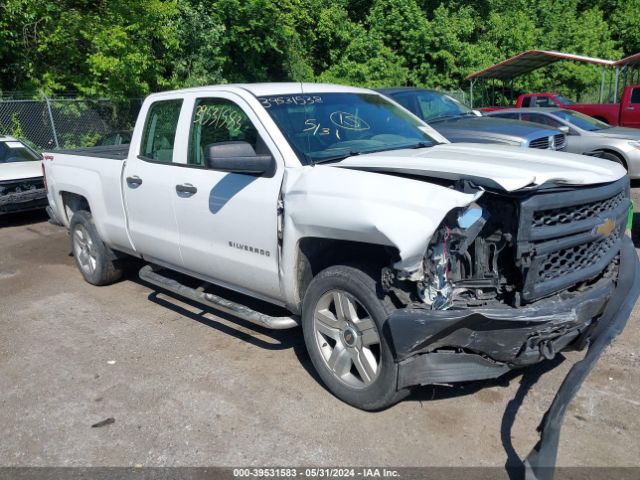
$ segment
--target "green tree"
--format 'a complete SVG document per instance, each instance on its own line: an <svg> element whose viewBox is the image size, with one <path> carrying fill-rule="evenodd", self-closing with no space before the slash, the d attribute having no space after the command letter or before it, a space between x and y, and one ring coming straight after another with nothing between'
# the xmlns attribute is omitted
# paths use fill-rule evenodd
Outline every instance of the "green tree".
<svg viewBox="0 0 640 480"><path fill-rule="evenodd" d="M361 34L356 35L345 51L343 56L332 66L319 75L318 80L322 82L337 83L370 87L379 87L403 85L408 81L408 70L404 65L403 59L397 55L383 43L382 39L371 32L366 32L363 28Z"/></svg>

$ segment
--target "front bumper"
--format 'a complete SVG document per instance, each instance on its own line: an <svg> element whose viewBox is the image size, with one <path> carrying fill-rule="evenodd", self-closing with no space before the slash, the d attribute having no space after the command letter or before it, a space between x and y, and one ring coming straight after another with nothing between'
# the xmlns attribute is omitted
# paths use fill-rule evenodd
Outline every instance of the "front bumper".
<svg viewBox="0 0 640 480"><path fill-rule="evenodd" d="M581 348L588 347L585 357L574 365L565 378L539 428L540 440L524 462L528 479L549 479L553 478L561 425L566 409L604 350L624 328L640 292L640 264L631 239L625 235L622 240L619 269L616 281L603 279L586 292L568 301L537 302L540 306L518 309L482 309L470 311L446 311L400 310L391 315L383 331L394 351L399 371L399 388L410 385L451 382L498 377L512 368L552 357L554 353L568 347Z"/></svg>
<svg viewBox="0 0 640 480"><path fill-rule="evenodd" d="M555 296L522 308L489 308L454 310L403 309L395 311L388 319L383 330L399 369L399 388L423 384L446 383L499 377L511 369L553 358L556 353L568 348L584 348L602 329L609 312L619 308L611 299L620 297L619 292L624 292L623 300L631 298L634 303L638 293L630 290L632 280L625 282L625 278L634 278L639 263L631 240L625 236L622 245L621 257L617 279L603 278L586 291L567 298Z"/></svg>
<svg viewBox="0 0 640 480"><path fill-rule="evenodd" d="M37 189L27 190L20 192L15 192L0 196L0 214L39 209L40 208L44 208L48 205L47 194L45 188L41 188Z"/></svg>

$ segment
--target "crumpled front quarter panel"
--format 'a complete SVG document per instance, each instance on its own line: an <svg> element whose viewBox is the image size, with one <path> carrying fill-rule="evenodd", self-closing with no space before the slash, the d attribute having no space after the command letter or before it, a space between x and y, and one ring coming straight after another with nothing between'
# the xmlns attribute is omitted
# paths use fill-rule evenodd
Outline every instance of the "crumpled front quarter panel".
<svg viewBox="0 0 640 480"><path fill-rule="evenodd" d="M397 247L401 260L394 266L410 274L420 269L427 244L447 213L454 208L467 206L483 193L467 194L424 181L385 174L339 168L327 165L287 170L283 188L285 227L285 250L292 249L289 254L293 255L298 241L305 237L314 237L355 241Z"/></svg>

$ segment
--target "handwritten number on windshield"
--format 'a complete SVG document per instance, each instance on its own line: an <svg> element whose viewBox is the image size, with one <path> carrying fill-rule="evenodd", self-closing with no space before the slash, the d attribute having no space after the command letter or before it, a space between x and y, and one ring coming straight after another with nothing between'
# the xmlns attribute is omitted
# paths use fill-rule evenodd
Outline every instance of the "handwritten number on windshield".
<svg viewBox="0 0 640 480"><path fill-rule="evenodd" d="M322 103L322 99L320 96L298 95L296 96L285 96L263 97L259 99L264 108L268 109L273 106L290 105L298 105L300 106L317 104L318 103Z"/></svg>

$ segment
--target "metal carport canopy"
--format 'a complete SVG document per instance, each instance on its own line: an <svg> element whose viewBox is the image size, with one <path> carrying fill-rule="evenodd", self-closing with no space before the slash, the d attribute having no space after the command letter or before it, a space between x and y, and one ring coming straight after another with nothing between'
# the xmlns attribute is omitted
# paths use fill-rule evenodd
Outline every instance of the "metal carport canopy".
<svg viewBox="0 0 640 480"><path fill-rule="evenodd" d="M636 54L631 55L624 58L615 62L615 66L619 67L630 66L635 66L640 65L640 53L636 53Z"/></svg>
<svg viewBox="0 0 640 480"><path fill-rule="evenodd" d="M575 61L610 67L615 66L627 59L624 59L618 62L598 58L552 51L536 50L529 50L518 55L502 61L492 66L471 74L465 78L473 81L480 78L508 79L516 77L552 63L563 60ZM640 62L640 57L638 57L635 61ZM627 57L629 60L636 56Z"/></svg>

